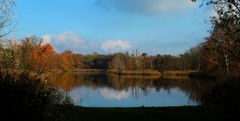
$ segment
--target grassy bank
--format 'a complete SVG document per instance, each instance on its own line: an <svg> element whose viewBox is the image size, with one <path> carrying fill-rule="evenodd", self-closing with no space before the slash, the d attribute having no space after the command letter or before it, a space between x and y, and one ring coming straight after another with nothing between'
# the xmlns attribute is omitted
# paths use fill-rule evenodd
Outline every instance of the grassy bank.
<svg viewBox="0 0 240 121"><path fill-rule="evenodd" d="M104 73L107 71L104 69L72 69L66 70L56 69L54 70L49 70L46 72L59 72L57 73L66 72L74 72L87 73Z"/></svg>
<svg viewBox="0 0 240 121"><path fill-rule="evenodd" d="M104 69L74 69L71 71L78 72L96 72L103 73L107 71Z"/></svg>
<svg viewBox="0 0 240 121"><path fill-rule="evenodd" d="M162 74L158 71L154 70L141 70L137 71L139 70L135 71L131 71L127 70L122 71L114 70L107 70L107 73L119 74L124 75L160 75Z"/></svg>
<svg viewBox="0 0 240 121"><path fill-rule="evenodd" d="M186 70L188 71L178 70L179 71L175 70L168 70L160 72L161 71L153 70L143 70L131 71L123 70L125 71L112 70L108 70L105 72L110 73L125 75L159 75L163 77L166 76L189 76L191 74L198 73L198 71L194 70Z"/></svg>
<svg viewBox="0 0 240 121"><path fill-rule="evenodd" d="M165 70L167 71L163 71L162 74L164 76L189 76L191 74L197 73L200 71L192 70L186 70L188 71L180 70Z"/></svg>
<svg viewBox="0 0 240 121"><path fill-rule="evenodd" d="M198 106L196 107L173 107L151 108L100 108L94 108L76 107L70 108L66 110L64 117L64 121L161 121L213 121L220 121L225 119L223 109L219 107L212 107Z"/></svg>
<svg viewBox="0 0 240 121"><path fill-rule="evenodd" d="M167 70L163 71L153 70L125 70L121 71L117 70L113 70L109 69L110 70L100 69L73 69L69 70L52 70L48 72L71 72L88 73L103 73L101 74L107 73L111 74L128 75L149 75L165 77L172 76L183 76L196 75L200 72L199 71L193 70L185 70L187 71L181 70Z"/></svg>

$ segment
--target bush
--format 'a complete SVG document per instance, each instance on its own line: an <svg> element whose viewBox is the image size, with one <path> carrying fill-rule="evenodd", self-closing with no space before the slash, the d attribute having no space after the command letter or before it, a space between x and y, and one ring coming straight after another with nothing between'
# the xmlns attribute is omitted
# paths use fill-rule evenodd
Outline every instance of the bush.
<svg viewBox="0 0 240 121"><path fill-rule="evenodd" d="M1 97L0 101L1 119L13 120L34 121L54 121L59 120L59 116L61 116L63 112L63 108L65 103L64 96L55 88L43 82L44 80L40 78L36 74L29 72L7 71L1 71L0 74L0 97Z"/></svg>

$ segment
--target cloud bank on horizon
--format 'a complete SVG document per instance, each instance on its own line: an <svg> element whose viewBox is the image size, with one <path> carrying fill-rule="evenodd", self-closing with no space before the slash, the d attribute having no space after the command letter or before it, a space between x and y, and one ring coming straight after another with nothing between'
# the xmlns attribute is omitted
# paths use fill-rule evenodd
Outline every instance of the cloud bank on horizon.
<svg viewBox="0 0 240 121"><path fill-rule="evenodd" d="M72 32L64 32L58 35L54 35L48 34L42 36L43 40L43 42L48 43L54 44L52 45L57 48L58 51L71 49L74 50L79 48L83 48L85 46L84 44L84 40L82 40L82 38L78 35Z"/></svg>
<svg viewBox="0 0 240 121"><path fill-rule="evenodd" d="M120 51L127 50L131 48L131 45L129 41L117 40L106 40L108 41L104 41L101 45L101 49L105 51L119 52Z"/></svg>
<svg viewBox="0 0 240 121"><path fill-rule="evenodd" d="M80 36L73 32L64 32L58 35L53 35L47 34L42 36L44 44L45 43L50 43L55 47L57 48L57 51L61 52L65 50L69 50L70 48L75 52L79 52L79 50L86 50L91 48L94 49L93 47L88 40L85 40L80 37ZM110 52L117 52L126 51L132 47L132 46L129 41L119 40L108 40L104 41L98 45L96 42L95 46L95 50L96 49L100 47L101 51L103 51L107 53Z"/></svg>

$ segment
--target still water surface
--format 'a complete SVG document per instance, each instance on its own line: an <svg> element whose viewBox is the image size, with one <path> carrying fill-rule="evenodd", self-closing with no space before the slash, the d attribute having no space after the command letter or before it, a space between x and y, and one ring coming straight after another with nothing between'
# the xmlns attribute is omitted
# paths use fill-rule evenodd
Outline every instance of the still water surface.
<svg viewBox="0 0 240 121"><path fill-rule="evenodd" d="M161 78L157 76L123 76L107 74L94 74L72 73L60 73L58 74L53 74L50 80L56 86L61 90L62 90L70 96L75 105L89 107L141 107L139 106L149 107L180 106L197 105L199 104L197 100L198 94L198 81L191 80L186 77L173 77Z"/></svg>

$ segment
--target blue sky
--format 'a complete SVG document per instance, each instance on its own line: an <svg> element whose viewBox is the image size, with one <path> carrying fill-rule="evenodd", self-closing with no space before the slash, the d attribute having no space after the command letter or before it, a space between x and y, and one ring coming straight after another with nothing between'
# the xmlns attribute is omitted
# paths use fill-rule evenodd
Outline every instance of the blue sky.
<svg viewBox="0 0 240 121"><path fill-rule="evenodd" d="M213 13L211 9L206 7L200 8L189 0L16 0L16 16L18 21L18 25L15 31L10 35L19 38L34 35L44 38L46 42L53 44L58 52L69 49L75 52L87 54L95 52L100 53L111 53L121 51L127 51L131 52L137 49L141 52L146 52L150 54L174 54L174 55L182 53L201 42L202 42L204 37L208 36L209 33L207 32L210 28L210 24L206 22Z"/></svg>

